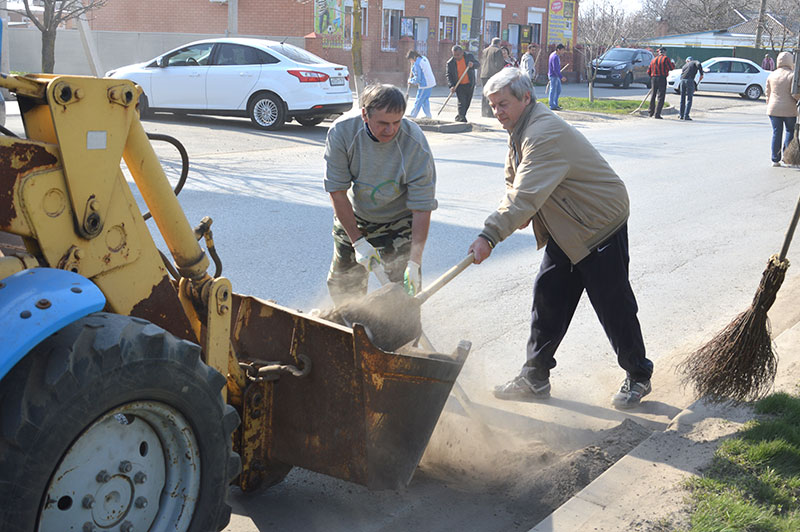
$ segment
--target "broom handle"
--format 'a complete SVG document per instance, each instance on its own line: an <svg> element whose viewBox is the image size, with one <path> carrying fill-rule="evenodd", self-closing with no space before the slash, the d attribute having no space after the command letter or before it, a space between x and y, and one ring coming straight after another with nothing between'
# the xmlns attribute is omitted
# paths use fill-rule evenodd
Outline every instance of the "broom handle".
<svg viewBox="0 0 800 532"><path fill-rule="evenodd" d="M440 114L447 104L451 98L454 93L455 92L451 92L446 99L444 103L437 113L437 117ZM459 78L455 85L456 89L460 84L464 77L468 72L471 68L466 68Z"/></svg>
<svg viewBox="0 0 800 532"><path fill-rule="evenodd" d="M451 268L436 280L427 288L418 293L415 297L419 302L420 305L426 301L430 297L474 262L474 254L470 253L467 257Z"/></svg>
<svg viewBox="0 0 800 532"><path fill-rule="evenodd" d="M779 256L779 261L784 261L788 252L788 249L793 237L798 221L800 217L800 198L798 198L798 202L795 209L791 222L786 234L782 249Z"/></svg>

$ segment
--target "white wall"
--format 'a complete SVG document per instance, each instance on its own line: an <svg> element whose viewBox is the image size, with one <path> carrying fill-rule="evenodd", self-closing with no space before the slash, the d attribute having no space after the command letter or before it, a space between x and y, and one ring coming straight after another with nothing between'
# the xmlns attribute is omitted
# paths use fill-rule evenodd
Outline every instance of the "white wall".
<svg viewBox="0 0 800 532"><path fill-rule="evenodd" d="M103 72L117 67L151 59L171 49L192 41L208 38L218 38L224 35L205 34L123 32L97 31L91 32L96 42ZM25 72L41 72L41 34L37 28L8 28L9 45L10 70ZM89 64L81 42L79 30L58 30L56 41L55 74L91 75ZM301 47L305 45L304 37L289 37L286 42ZM285 37L254 36L279 41Z"/></svg>

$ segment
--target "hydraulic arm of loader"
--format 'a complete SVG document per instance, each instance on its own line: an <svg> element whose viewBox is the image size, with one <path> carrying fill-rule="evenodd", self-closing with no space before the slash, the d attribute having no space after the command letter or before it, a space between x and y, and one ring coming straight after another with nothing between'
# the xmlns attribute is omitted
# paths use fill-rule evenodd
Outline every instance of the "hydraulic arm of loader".
<svg viewBox="0 0 800 532"><path fill-rule="evenodd" d="M28 254L21 258L0 257L0 278L35 264L74 271L93 281L107 297L107 311L147 319L179 337L201 344L206 363L228 377L227 401L238 409L243 424L234 435L234 447L242 456L242 472L237 483L246 490L281 480L293 464L376 488L394 488L408 482L426 446L447 397L470 349L464 341L452 356L429 354L411 356L383 352L372 344L363 326L343 327L253 297L234 294L229 280L208 275L209 261L171 189L135 110L140 90L128 81L71 76L32 75L0 77L0 85L16 93L28 139L0 136L0 230L22 236ZM176 264L181 279L171 279L119 166L123 158Z"/></svg>

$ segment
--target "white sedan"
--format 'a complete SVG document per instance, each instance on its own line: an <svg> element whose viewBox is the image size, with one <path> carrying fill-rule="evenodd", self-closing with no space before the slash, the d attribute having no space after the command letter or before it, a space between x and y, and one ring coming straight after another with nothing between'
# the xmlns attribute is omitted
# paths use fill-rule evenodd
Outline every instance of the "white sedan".
<svg viewBox="0 0 800 532"><path fill-rule="evenodd" d="M703 69L705 73L702 80L698 84L699 72L695 79L696 90L714 92L726 92L737 93L744 98L756 100L761 97L765 90L767 77L771 73L762 69L752 61L745 59L729 57L715 57L702 62ZM674 69L668 75L666 84L678 94L680 91L680 79L681 69Z"/></svg>
<svg viewBox="0 0 800 532"><path fill-rule="evenodd" d="M329 116L344 113L352 108L353 102L347 67L329 62L307 51L289 44L259 39L237 38L221 38L193 42L145 62L119 68L106 72L106 77L132 80L144 89L139 104L140 115L144 116L153 111L163 111L220 115L248 116L256 127L267 130L280 128L287 120L295 119L304 126L314 126Z"/></svg>

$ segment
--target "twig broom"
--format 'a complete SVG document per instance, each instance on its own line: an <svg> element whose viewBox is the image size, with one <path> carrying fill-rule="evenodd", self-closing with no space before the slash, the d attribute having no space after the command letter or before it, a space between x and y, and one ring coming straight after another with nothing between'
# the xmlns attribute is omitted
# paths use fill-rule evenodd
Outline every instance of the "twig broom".
<svg viewBox="0 0 800 532"><path fill-rule="evenodd" d="M785 277L790 262L785 258L800 215L800 198L797 204L780 253L770 258L750 308L740 314L724 329L706 344L692 354L677 367L683 378L684 384L693 386L697 397L703 397L716 402L753 400L762 397L771 389L777 371L777 357L773 350L770 326L767 313L773 304Z"/></svg>

